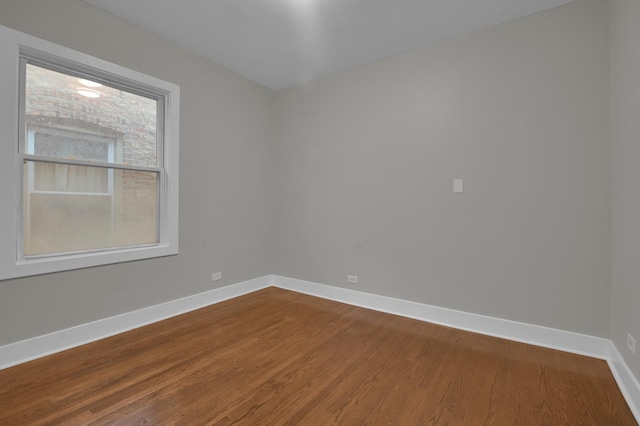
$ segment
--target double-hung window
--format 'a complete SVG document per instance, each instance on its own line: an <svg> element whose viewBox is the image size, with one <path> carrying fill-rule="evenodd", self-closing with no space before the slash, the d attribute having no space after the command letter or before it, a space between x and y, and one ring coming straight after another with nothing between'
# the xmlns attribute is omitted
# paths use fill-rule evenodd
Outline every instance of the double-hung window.
<svg viewBox="0 0 640 426"><path fill-rule="evenodd" d="M178 128L179 88L172 84L26 35L0 26L0 79L0 138L0 196L3 201L0 210L0 279L176 254L178 233Z"/></svg>

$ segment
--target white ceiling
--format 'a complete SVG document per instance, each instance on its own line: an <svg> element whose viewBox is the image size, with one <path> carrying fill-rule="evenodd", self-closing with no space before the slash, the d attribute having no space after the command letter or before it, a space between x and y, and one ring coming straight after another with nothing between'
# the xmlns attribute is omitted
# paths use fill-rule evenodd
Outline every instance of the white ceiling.
<svg viewBox="0 0 640 426"><path fill-rule="evenodd" d="M179 0L84 0L89 3L178 44L198 54L268 87L276 90L300 83L307 82L338 71L425 45L431 42L461 35L476 30L568 3L574 0Z"/></svg>

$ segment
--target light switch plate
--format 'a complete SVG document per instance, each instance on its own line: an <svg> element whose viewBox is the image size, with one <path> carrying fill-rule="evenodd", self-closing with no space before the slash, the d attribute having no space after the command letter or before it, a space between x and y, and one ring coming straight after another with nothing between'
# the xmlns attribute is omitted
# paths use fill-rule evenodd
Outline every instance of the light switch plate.
<svg viewBox="0 0 640 426"><path fill-rule="evenodd" d="M454 179L453 182L453 192L456 193L463 193L463 179Z"/></svg>

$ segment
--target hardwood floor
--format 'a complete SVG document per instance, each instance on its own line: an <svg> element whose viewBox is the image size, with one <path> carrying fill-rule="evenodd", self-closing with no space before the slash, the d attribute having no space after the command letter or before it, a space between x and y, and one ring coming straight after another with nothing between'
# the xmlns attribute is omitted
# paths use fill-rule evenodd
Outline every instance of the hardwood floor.
<svg viewBox="0 0 640 426"><path fill-rule="evenodd" d="M277 289L269 288L101 341L0 371L0 425L70 425L230 425L234 424L371 425L637 425L620 392L605 361L598 360L438 326Z"/></svg>

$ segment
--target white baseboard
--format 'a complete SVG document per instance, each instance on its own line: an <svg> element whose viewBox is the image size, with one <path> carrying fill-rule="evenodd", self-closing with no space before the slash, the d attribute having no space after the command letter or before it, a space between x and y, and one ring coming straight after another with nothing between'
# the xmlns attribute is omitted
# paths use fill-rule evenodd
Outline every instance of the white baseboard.
<svg viewBox="0 0 640 426"><path fill-rule="evenodd" d="M127 313L29 339L0 347L0 370L9 367L108 337L239 296L272 286L352 305L473 332L602 359L607 361L616 380L636 419L640 422L640 386L613 343L607 339L465 312L331 286L273 275L269 275Z"/></svg>
<svg viewBox="0 0 640 426"><path fill-rule="evenodd" d="M616 346L612 342L610 347L611 353L608 362L611 370L617 383L636 419L640 424L640 384L634 376L626 363L625 363Z"/></svg>
<svg viewBox="0 0 640 426"><path fill-rule="evenodd" d="M393 298L289 278L276 276L273 282L277 287L357 306L477 333L560 350L601 359L608 359L610 354L609 347L610 341L606 339L518 322L460 311Z"/></svg>
<svg viewBox="0 0 640 426"><path fill-rule="evenodd" d="M277 287L361 307L482 334L601 359L607 361L616 380L636 419L640 423L640 386L613 343L607 339L555 329L486 316L382 296L280 276L272 276L272 284Z"/></svg>
<svg viewBox="0 0 640 426"><path fill-rule="evenodd" d="M138 310L95 321L0 347L0 369L6 368L42 357L86 344L172 317L249 293L268 287L272 285L271 275L235 284Z"/></svg>

